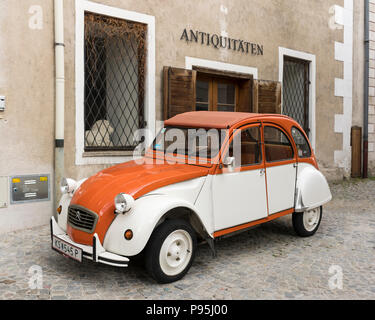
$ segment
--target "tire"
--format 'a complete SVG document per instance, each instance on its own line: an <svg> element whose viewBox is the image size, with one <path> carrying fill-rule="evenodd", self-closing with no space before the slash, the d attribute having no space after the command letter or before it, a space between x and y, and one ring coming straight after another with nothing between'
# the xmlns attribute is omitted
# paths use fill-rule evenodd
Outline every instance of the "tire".
<svg viewBox="0 0 375 320"><path fill-rule="evenodd" d="M293 213L292 219L295 232L301 237L309 237L314 235L317 231L320 225L322 218L323 207L319 207L317 208L300 213Z"/></svg>
<svg viewBox="0 0 375 320"><path fill-rule="evenodd" d="M145 251L145 266L150 275L159 283L163 284L175 282L183 278L189 270L194 260L197 245L197 241L195 232L188 222L184 220L166 220L165 222L155 229L149 241Z"/></svg>

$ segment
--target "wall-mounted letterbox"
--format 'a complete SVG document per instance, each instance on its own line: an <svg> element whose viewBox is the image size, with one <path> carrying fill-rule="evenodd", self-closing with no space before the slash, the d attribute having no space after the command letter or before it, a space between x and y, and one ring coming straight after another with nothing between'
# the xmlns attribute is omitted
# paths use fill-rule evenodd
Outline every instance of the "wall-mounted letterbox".
<svg viewBox="0 0 375 320"><path fill-rule="evenodd" d="M11 189L11 203L14 204L31 202L44 201L50 201L50 175L31 175L29 176L17 176L11 177L10 183Z"/></svg>

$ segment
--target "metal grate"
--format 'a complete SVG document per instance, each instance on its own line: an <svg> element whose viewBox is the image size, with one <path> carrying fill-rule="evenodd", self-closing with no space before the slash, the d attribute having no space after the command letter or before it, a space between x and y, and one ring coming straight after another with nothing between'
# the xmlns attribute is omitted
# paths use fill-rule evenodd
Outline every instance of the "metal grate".
<svg viewBox="0 0 375 320"><path fill-rule="evenodd" d="M85 131L85 151L128 150L133 150L138 143L133 139L135 131L146 127L144 112L146 49L147 26L142 24L90 13L85 13L85 20Z"/></svg>
<svg viewBox="0 0 375 320"><path fill-rule="evenodd" d="M93 233L96 227L96 225L98 220L98 216L97 214L79 206L70 206L68 209L68 223L74 228L81 231L89 233Z"/></svg>
<svg viewBox="0 0 375 320"><path fill-rule="evenodd" d="M284 61L283 92L283 114L287 115L294 119L303 127L307 134L310 132L309 125L309 62L302 60L286 57Z"/></svg>

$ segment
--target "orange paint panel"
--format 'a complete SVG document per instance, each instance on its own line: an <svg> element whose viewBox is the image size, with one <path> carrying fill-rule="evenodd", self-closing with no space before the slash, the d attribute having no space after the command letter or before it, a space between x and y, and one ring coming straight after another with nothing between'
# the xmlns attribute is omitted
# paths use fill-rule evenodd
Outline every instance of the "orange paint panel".
<svg viewBox="0 0 375 320"><path fill-rule="evenodd" d="M248 223L223 230L215 232L214 234L214 238L217 238L226 235L252 227L261 224L271 221L286 215L292 214L294 211L294 209L290 209L285 211L272 215L267 218Z"/></svg>
<svg viewBox="0 0 375 320"><path fill-rule="evenodd" d="M293 119L283 115L267 114L244 113L238 112L222 112L202 111L197 112L190 112L177 115L169 120L165 121L165 126L171 126L191 128L199 127L200 128L205 128L228 129L232 127L237 127L242 125L247 124L251 121L255 122L264 119L287 123Z"/></svg>
<svg viewBox="0 0 375 320"><path fill-rule="evenodd" d="M209 128L226 129L246 119L252 118L257 116L257 114L244 113L224 112L198 111L200 112L190 112L178 115L166 121L165 122L165 126L192 127Z"/></svg>

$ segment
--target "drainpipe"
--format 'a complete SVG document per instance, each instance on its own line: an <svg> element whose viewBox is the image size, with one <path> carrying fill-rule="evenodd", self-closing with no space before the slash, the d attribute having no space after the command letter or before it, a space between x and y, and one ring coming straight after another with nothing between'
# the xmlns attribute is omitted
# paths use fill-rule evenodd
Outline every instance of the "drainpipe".
<svg viewBox="0 0 375 320"><path fill-rule="evenodd" d="M363 177L364 179L368 178L368 123L369 101L369 0L364 0L365 6L365 21L364 30L365 48L364 85L364 124L363 145Z"/></svg>
<svg viewBox="0 0 375 320"><path fill-rule="evenodd" d="M64 43L64 21L63 0L54 0L55 28L55 70L56 76L55 109L55 168L55 205L60 197L60 182L64 174L64 102L65 104L64 96L65 92L64 51L65 46Z"/></svg>

